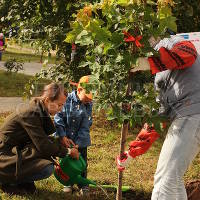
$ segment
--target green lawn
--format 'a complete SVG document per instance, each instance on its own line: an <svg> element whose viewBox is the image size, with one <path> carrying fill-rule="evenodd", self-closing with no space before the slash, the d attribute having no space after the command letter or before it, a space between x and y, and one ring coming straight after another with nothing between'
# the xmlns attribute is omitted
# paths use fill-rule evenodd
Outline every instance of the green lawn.
<svg viewBox="0 0 200 200"><path fill-rule="evenodd" d="M40 55L28 53L22 53L19 51L20 52L14 51L10 51L10 49L5 49L7 50L3 53L2 60L3 61L7 61L7 60L15 58L20 61L25 62L33 62L40 63L41 57L40 59ZM42 61L43 62L45 61L43 60L48 60L48 63L53 64L57 64L62 60L55 57L56 56L52 57L43 56Z"/></svg>
<svg viewBox="0 0 200 200"><path fill-rule="evenodd" d="M115 158L119 151L120 131L118 127L111 125L101 117L94 116L94 122L91 131L92 145L89 149L88 176L91 179L96 181L101 184L108 184L117 185L117 171L115 163ZM137 200L145 200L150 199L151 192L153 187L153 176L156 169L156 165L158 158L163 139L158 139L147 153L135 159L131 162L129 167L125 170L124 174L123 185L131 185L132 191L123 195L128 197L124 199ZM19 196L15 196L11 197L5 194L2 194L3 200L11 200L9 199L18 200L26 200L30 199L39 200L58 200L67 199L71 200L76 199L82 199L75 194L73 196L67 197L62 191L62 185L56 181L53 175L51 178L41 181L36 182L39 194L32 196L27 196L23 198ZM185 181L191 180L195 178L200 178L200 166L199 164L200 156L198 156L193 163L193 164L189 169L185 176ZM88 200L95 199L106 199L105 195L98 190L93 192ZM133 139L137 136L133 134L131 129L129 132L127 143ZM115 200L115 192L108 192L110 199ZM0 118L0 123L4 119L5 115Z"/></svg>
<svg viewBox="0 0 200 200"><path fill-rule="evenodd" d="M18 43L14 40L11 40L7 42L7 46L6 50L3 54L2 60L5 61L6 61L12 58L12 59L15 58L24 62L35 62L39 63L42 59L42 62L44 62L44 60L49 60L47 61L51 64L56 64L60 63L63 59L64 58L57 58L56 55L56 51L51 51L51 56L49 57L47 53L44 54L41 60L41 53L38 49L37 47L33 47L30 42L24 43Z"/></svg>
<svg viewBox="0 0 200 200"><path fill-rule="evenodd" d="M19 73L7 73L6 71L0 70L0 97L14 97L23 96L24 88L25 84L32 78L32 76L26 75ZM35 95L40 94L40 93L43 88L44 84L49 83L49 81L43 80L39 82L37 86L37 94Z"/></svg>

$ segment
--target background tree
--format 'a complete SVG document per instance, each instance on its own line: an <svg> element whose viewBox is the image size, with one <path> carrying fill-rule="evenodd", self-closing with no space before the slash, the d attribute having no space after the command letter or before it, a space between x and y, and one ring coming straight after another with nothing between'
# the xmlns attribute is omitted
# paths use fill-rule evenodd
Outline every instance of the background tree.
<svg viewBox="0 0 200 200"><path fill-rule="evenodd" d="M99 108L107 110L108 119L115 119L121 124L126 121L130 121L132 125L141 125L146 122L155 124L156 129L160 129L160 118L157 114L159 104L155 103L155 92L153 91L152 78L149 73L138 73L131 77L133 93L132 95L127 95L127 87L130 86L130 69L136 64L139 57L152 55L157 53L149 46L148 39L152 36L156 37L158 36L165 37L167 27L177 33L175 19L172 15L172 10L177 18L178 28L178 32L199 31L199 6L197 2L191 1L177 0L173 1L155 0L149 1L135 0L131 1L127 0L105 0L100 3L89 1L80 2L63 0L58 1L54 0L21 0L17 1L11 0L4 0L0 2L1 24L4 30L17 30L16 36L22 40L33 39L45 51L52 49L57 49L57 55L65 57L65 61L61 64L53 67L38 74L32 82L33 83L42 77L47 77L53 80L67 82L72 78L75 82L83 75L91 73L92 79L88 89L92 89L96 96L95 101ZM75 60L71 62L71 49L74 42L77 47ZM128 105L133 109L122 109L122 103ZM30 83L27 90L32 90Z"/></svg>
<svg viewBox="0 0 200 200"><path fill-rule="evenodd" d="M178 33L197 32L199 32L200 30L200 5L199 1L187 0L175 0L175 6L173 7L173 11L174 15L177 19L177 25Z"/></svg>
<svg viewBox="0 0 200 200"><path fill-rule="evenodd" d="M89 71L85 69L84 70L77 69L77 65L84 55L84 48L78 48L75 59L71 64L71 44L63 42L66 37L66 33L70 31L70 22L73 18L73 14L79 9L84 6L85 3L91 1L78 2L75 0L70 1L66 0L62 0L58 1L54 0L21 0L17 1L13 0L3 0L0 4L0 17L1 21L0 23L2 31L8 36L10 34L22 42L26 42L30 40L36 45L41 48L43 52L50 52L50 50L57 50L57 57L60 58L61 57L65 59L62 65L69 69L67 72L72 79L78 80L79 78L85 71L89 73Z"/></svg>

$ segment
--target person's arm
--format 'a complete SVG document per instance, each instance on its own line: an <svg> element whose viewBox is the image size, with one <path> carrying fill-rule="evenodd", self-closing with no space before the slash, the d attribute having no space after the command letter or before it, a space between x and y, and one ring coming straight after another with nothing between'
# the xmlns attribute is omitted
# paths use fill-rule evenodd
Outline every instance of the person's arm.
<svg viewBox="0 0 200 200"><path fill-rule="evenodd" d="M195 61L197 56L197 52L195 46L189 41L183 41L174 45L172 49L168 49L164 47L161 47L158 52L159 52L159 56L158 57L154 56L152 56L148 58L139 58L138 61L137 65L132 69L131 68L131 72L149 70L151 70L153 74L170 69L171 70L175 70L183 69L189 67L193 66L192 65Z"/></svg>
<svg viewBox="0 0 200 200"><path fill-rule="evenodd" d="M67 116L66 109L66 104L65 104L62 109L62 111L58 112L54 117L54 122L56 129L56 135L58 135L60 139L62 145L63 145L67 147L75 146L74 142L70 139L67 136L67 129L64 121Z"/></svg>
<svg viewBox="0 0 200 200"><path fill-rule="evenodd" d="M159 134L152 128L150 128L146 123L138 135L135 140L131 141L129 145L129 150L124 152L122 155L122 159L120 155L117 156L117 166L119 171L123 171L132 159L147 152L150 147L151 147L153 143L159 136Z"/></svg>
<svg viewBox="0 0 200 200"><path fill-rule="evenodd" d="M152 73L153 74L169 69L171 70L178 69L183 69L189 67L193 66L192 65L195 61L197 57L197 52L195 46L189 41L183 41L174 45L172 49L170 50L164 47L161 47L159 50L159 57L149 57L148 59Z"/></svg>
<svg viewBox="0 0 200 200"><path fill-rule="evenodd" d="M20 118L19 122L21 125L25 130L29 136L36 148L38 152L39 152L46 157L54 156L63 157L68 153L68 150L64 147L61 145L59 145L48 138L48 136L43 128L43 126L40 114L35 112L31 113L29 114L31 115L22 115Z"/></svg>
<svg viewBox="0 0 200 200"><path fill-rule="evenodd" d="M89 127L93 126L92 125L93 120L92 119L92 110L93 104L91 101L89 104L88 102L86 109L88 116L89 123Z"/></svg>

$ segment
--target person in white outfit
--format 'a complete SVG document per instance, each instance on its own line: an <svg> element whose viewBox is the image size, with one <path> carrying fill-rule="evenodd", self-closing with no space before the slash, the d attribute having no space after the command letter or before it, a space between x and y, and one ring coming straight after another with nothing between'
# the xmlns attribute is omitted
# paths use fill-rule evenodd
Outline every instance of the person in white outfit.
<svg viewBox="0 0 200 200"><path fill-rule="evenodd" d="M158 57L153 56L148 58L140 58L137 66L131 70L134 72L140 70L151 70L152 74L156 74L155 79L155 87L159 94L158 99L161 105L160 114L168 117L172 122L163 145L161 151L154 179L154 188L152 194L151 200L187 200L187 196L184 184L183 177L190 164L200 150L200 57L193 43L189 41L184 41L184 39L179 36L171 36L170 38L166 38L157 43L155 39L151 39L150 43L159 53ZM127 164L126 159L120 160L118 157L118 164L123 170ZM127 161L130 160L127 155Z"/></svg>

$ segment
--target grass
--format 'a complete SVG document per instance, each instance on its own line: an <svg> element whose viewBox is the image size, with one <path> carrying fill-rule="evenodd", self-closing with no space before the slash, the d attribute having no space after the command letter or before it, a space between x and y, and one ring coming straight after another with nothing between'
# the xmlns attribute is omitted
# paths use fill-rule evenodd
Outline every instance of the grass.
<svg viewBox="0 0 200 200"><path fill-rule="evenodd" d="M94 122L91 131L92 146L88 149L88 178L97 181L97 183L102 184L117 185L117 171L115 163L115 158L119 151L120 135L120 130L113 122L112 124L104 120L104 116L94 116ZM131 186L132 189L130 193L124 194L126 199L137 200L145 200L150 199L152 188L153 190L153 176L155 172L160 150L164 139L162 138L155 142L151 149L145 154L133 160L124 173L123 185ZM82 198L75 195L72 197L67 197L62 191L62 185L52 176L48 179L36 182L36 185L38 190L38 194L33 196L9 196L3 193L1 195L4 200L32 200L30 199L39 200L59 200L66 199L73 200ZM9 74L4 71L0 70L0 96L5 96L9 97L16 96L22 96L25 84L33 77L24 74L12 73ZM191 180L200 178L200 155L198 155L192 163L184 177L185 182ZM3 56L3 60L13 57L29 62L39 62L40 56L25 53L23 54L9 51L11 52L5 52ZM91 193L92 197L87 200L106 199L104 194L100 191L95 189ZM131 129L127 138L127 143L136 137L136 136ZM0 124L1 125L9 113L0 113ZM44 80L38 84L38 94L42 88L44 84L48 82ZM109 194L110 199L115 199L115 192L111 191Z"/></svg>
<svg viewBox="0 0 200 200"><path fill-rule="evenodd" d="M33 62L40 63L40 55L28 53L23 53L15 51L10 51L10 49L5 49L7 50L3 53L2 60L2 61L6 61L11 59L14 58L15 58L20 61L25 62ZM58 64L59 62L59 60L55 57L51 57L43 56L42 62L47 59L48 61L48 63L53 64Z"/></svg>
<svg viewBox="0 0 200 200"><path fill-rule="evenodd" d="M8 41L6 50L3 54L2 59L4 61L6 61L12 58L15 58L20 61L25 62L33 62L40 63L41 61L41 52L36 52L36 47L33 47L29 44L31 43L25 43L19 44L15 42L13 41L15 40L10 40L12 41ZM51 52L51 57L47 56L47 54L44 54L42 57L42 62L44 62L44 60L48 60L48 63L53 64L58 64L64 59L62 58L57 58L56 55L55 51L53 52ZM38 51L38 48L37 49Z"/></svg>
<svg viewBox="0 0 200 200"><path fill-rule="evenodd" d="M23 95L25 85L32 77L33 76L26 75L19 73L7 73L6 71L0 70L0 97L19 97ZM43 80L38 83L37 93L40 93L43 88L44 84L49 83L49 81Z"/></svg>
<svg viewBox="0 0 200 200"><path fill-rule="evenodd" d="M104 120L103 116L94 116L94 122L91 131L92 145L88 151L88 178L96 181L101 184L117 185L117 171L115 163L115 158L118 153L119 149L120 135L120 129L116 126ZM151 193L153 186L153 176L156 169L156 166L159 154L163 142L162 138L155 142L151 149L145 154L133 160L125 171L123 181L123 185L131 186L132 190L131 193L124 194L127 198L124 199L137 200L145 200L150 199ZM62 185L56 181L54 177L52 176L48 179L36 182L39 193L34 196L27 196L23 197L17 196L13 196L11 197L5 194L1 194L4 200L26 200L30 199L39 200L60 200L64 199L67 200L82 199L75 195L68 197L62 192ZM200 165L199 167L200 155L196 158L184 177L185 181L191 180L195 178L200 178ZM92 197L88 198L88 200L101 199L106 199L102 192L95 190ZM136 135L132 133L134 131L130 130L128 136L127 143L133 139L134 139ZM109 192L110 199L115 200L115 192ZM2 122L6 114L5 114L0 117L0 124Z"/></svg>

